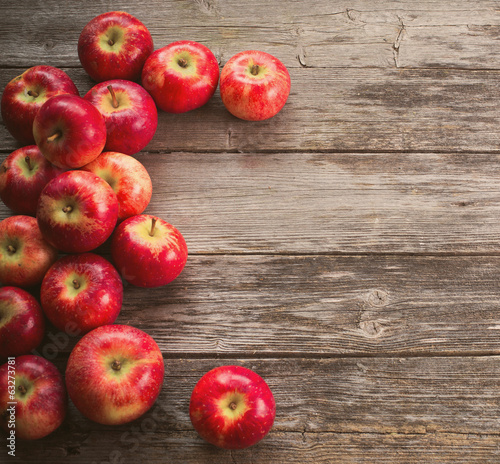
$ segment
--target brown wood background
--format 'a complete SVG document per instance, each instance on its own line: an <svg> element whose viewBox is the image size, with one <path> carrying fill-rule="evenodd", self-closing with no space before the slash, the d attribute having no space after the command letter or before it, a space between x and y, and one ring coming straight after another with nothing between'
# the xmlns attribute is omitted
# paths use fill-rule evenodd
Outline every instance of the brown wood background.
<svg viewBox="0 0 500 464"><path fill-rule="evenodd" d="M293 88L285 108L273 119L253 124L235 119L224 109L218 92L205 107L183 115L160 114L159 128L151 144L137 156L153 176L153 198L147 210L175 224L186 238L190 254L184 273L172 284L152 291L126 286L124 304L117 322L135 325L153 336L165 355L165 385L155 406L139 420L116 428L88 422L72 405L63 427L38 442L18 442L16 460L0 450L0 462L75 463L398 463L500 463L500 324L499 301L500 259L500 3L496 1L338 1L204 0L98 1L0 1L0 87L29 67L42 63L60 67L70 74L82 95L94 85L79 65L76 46L82 28L96 14L122 9L138 17L151 31L157 49L179 38L201 41L214 52L222 66L235 52L255 48L274 54L289 68ZM223 451L204 443L192 429L188 415L189 395L199 377L214 366L232 363L246 365L264 377L275 394L278 415L271 433L260 444L243 451ZM75 341L51 327L39 351L64 370L67 357ZM3 159L18 146L1 124L0 155ZM12 214L2 204L0 219Z"/></svg>

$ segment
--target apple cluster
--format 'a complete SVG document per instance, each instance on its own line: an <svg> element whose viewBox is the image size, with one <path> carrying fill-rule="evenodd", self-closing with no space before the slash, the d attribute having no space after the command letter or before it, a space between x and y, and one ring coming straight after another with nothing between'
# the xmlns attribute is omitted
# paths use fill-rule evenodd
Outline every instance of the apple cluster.
<svg viewBox="0 0 500 464"><path fill-rule="evenodd" d="M68 395L80 412L97 423L112 425L133 421L150 409L160 393L164 375L164 361L158 345L149 335L133 326L114 324L122 307L125 281L132 285L151 288L167 285L179 276L187 262L188 249L180 230L162 219L144 212L152 196L152 182L147 170L134 156L149 144L157 130L158 110L179 114L201 107L211 99L220 81L220 96L227 110L238 118L254 121L270 118L282 109L290 92L290 77L284 65L275 57L260 51L244 51L230 58L219 75L219 63L208 47L194 41L178 41L154 51L152 36L144 24L128 13L115 11L96 16L83 29L78 40L78 55L83 68L96 83L82 98L71 78L60 69L45 65L34 66L9 82L2 95L1 110L6 129L24 146L9 154L0 167L0 198L14 214L0 222L0 352L0 359L9 359L0 369L0 414L15 397L18 402L16 433L19 438L38 439L54 431L64 420ZM237 366L221 366L204 375L193 390L189 413L194 427L205 440L224 448L244 448L257 442L269 432L275 417L274 397L264 380L251 370ZM42 357L29 354L43 341L46 317L57 329L82 336L70 354L64 379L53 364ZM7 387L15 361L16 394L10 395ZM106 242L110 244L111 261L102 256L98 250ZM32 296L36 287L40 299Z"/></svg>

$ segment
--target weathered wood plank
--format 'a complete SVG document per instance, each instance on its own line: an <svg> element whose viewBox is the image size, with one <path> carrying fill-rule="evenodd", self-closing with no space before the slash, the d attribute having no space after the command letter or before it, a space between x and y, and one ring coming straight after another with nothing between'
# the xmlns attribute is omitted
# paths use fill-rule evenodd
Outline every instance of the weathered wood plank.
<svg viewBox="0 0 500 464"><path fill-rule="evenodd" d="M271 434L253 448L240 452L222 451L204 443L193 430L187 413L191 391L199 377L216 365L229 364L223 360L166 360L166 377L164 387L155 405L146 415L132 423L115 427L107 427L89 422L71 405L66 423L49 437L29 444L18 443L18 455L22 462L138 462L160 462L167 454L170 462L235 462L239 463L260 462L332 462L332 458L345 462L493 462L499 458L498 435L500 429L498 393L499 357L475 358L352 359L334 360L281 359L234 361L255 370L268 382L277 402L277 417Z"/></svg>
<svg viewBox="0 0 500 464"><path fill-rule="evenodd" d="M500 318L498 312L500 269L500 257L443 257L362 256L342 257L316 256L224 256L191 256L181 276L168 286L150 290L126 285L123 308L116 322L136 326L152 334L166 357L176 357L204 355L233 357L262 356L414 356L500 353L499 341ZM76 341L51 327L38 352L51 359L59 352L68 353Z"/></svg>
<svg viewBox="0 0 500 464"><path fill-rule="evenodd" d="M177 115L161 112L158 130L147 149L151 151L311 151L395 151L497 151L500 143L499 122L497 103L500 99L500 81L498 71L389 70L379 69L302 69L291 69L292 89L289 99L281 112L270 120L253 123L236 119L224 108L218 90L206 106L191 112ZM93 85L82 69L74 68L70 72L82 95ZM15 143L2 124L0 135L0 150L7 151L15 148ZM0 84L1 88L19 73L20 69L0 69Z"/></svg>
<svg viewBox="0 0 500 464"><path fill-rule="evenodd" d="M87 22L99 13L114 10L125 10L141 19L151 31L157 49L175 40L188 39L203 42L213 50L222 64L238 51L254 48L263 49L278 56L290 67L310 66L315 67L436 67L500 68L500 52L492 45L498 38L500 23L497 3L493 1L469 2L464 1L442 2L436 0L424 2L392 1L367 2L352 0L349 4L339 1L299 2L291 0L270 4L267 0L254 1L251 5L240 0L178 1L165 2L158 0L152 2L134 1L73 2L40 1L25 0L3 5L1 48L4 52L0 60L0 66L33 65L43 63L59 66L79 66L76 48L79 34Z"/></svg>

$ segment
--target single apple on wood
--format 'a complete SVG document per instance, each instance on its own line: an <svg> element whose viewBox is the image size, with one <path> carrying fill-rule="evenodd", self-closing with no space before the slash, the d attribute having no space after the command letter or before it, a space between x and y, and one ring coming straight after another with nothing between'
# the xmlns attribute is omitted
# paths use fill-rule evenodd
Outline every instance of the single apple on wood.
<svg viewBox="0 0 500 464"><path fill-rule="evenodd" d="M3 285L21 287L30 287L40 283L49 267L56 261L58 255L57 250L44 239L38 225L37 221L34 217L23 215L15 215L0 221L0 281Z"/></svg>
<svg viewBox="0 0 500 464"><path fill-rule="evenodd" d="M62 94L80 95L78 90L70 77L63 71L55 67L44 65L39 65L28 69L10 81L6 86L3 93L1 103L1 113L4 124L13 137L26 146L35 143L33 133L33 121L39 109L51 97Z"/></svg>
<svg viewBox="0 0 500 464"><path fill-rule="evenodd" d="M122 79L136 81L140 79L142 69L147 57L154 51L153 42L150 32L142 22L128 13L119 11L113 11L99 15L91 20L83 29L78 39L78 55L83 68L93 80L100 82L112 79Z"/></svg>
<svg viewBox="0 0 500 464"><path fill-rule="evenodd" d="M23 355L0 366L0 422L5 431L10 432L12 421L15 425L15 439L33 440L43 438L58 428L62 423L66 415L67 407L67 394L62 376L54 364L44 358L33 355ZM16 403L15 406L9 403ZM13 382L12 377L16 378Z"/></svg>
<svg viewBox="0 0 500 464"><path fill-rule="evenodd" d="M114 263L124 279L131 284L142 287L158 287L169 283L179 276L183 269L187 260L188 252L186 243L182 235L174 226L159 218L149 215L137 215L127 219L118 225L112 236L111 245L111 252Z"/></svg>
<svg viewBox="0 0 500 464"><path fill-rule="evenodd" d="M118 219L118 200L112 189L107 182L91 172L78 170L64 172L49 182L43 190L39 199L36 216L40 230L47 242L62 252L71 253L81 253L93 250L105 242L113 231Z"/></svg>
<svg viewBox="0 0 500 464"><path fill-rule="evenodd" d="M269 431L273 424L275 416L275 401L272 393L266 382L256 372L241 366L222 366L213 369L202 376L193 390L190 402L189 411L191 421L195 429L203 439L219 447L227 449L242 449L253 445L262 439Z"/></svg>
<svg viewBox="0 0 500 464"><path fill-rule="evenodd" d="M41 304L46 317L59 329L65 331L68 327L83 334L100 326L111 324L115 321L121 309L123 298L123 285L120 276L111 263L104 258L94 253L85 253L73 255L66 255L55 262L47 272L42 282L40 293Z"/></svg>
<svg viewBox="0 0 500 464"><path fill-rule="evenodd" d="M192 41L177 41L155 51L147 59L142 72L142 85L152 96L158 107L164 111L172 113L183 113L200 107L206 104L213 95L218 85L219 73L218 61L212 52L205 45Z"/></svg>
<svg viewBox="0 0 500 464"><path fill-rule="evenodd" d="M103 116L106 124L107 136L104 151L113 151L131 155L140 151L148 145L156 132L158 120L157 108L153 99L145 89L137 83L125 80L116 79L103 82L96 85L83 97L95 106Z"/></svg>
<svg viewBox="0 0 500 464"><path fill-rule="evenodd" d="M37 347L41 342L43 338L45 330L45 324L43 312L37 300L29 292L17 287L8 286L0 288L0 359L26 354Z"/></svg>
<svg viewBox="0 0 500 464"><path fill-rule="evenodd" d="M78 96L65 94L53 97L42 106L35 117L33 125L33 132L36 143L43 155L53 164L59 167L75 169L87 164L98 156L102 151L106 142L106 125L103 117L97 108L85 99Z"/></svg>
<svg viewBox="0 0 500 464"><path fill-rule="evenodd" d="M116 194L119 206L118 221L121 221L129 217L140 214L145 210L151 200L152 192L152 183L148 172L144 166L136 159L131 156L125 154L114 152L104 152L93 161L80 169L91 172L97 175L106 181L111 187Z"/></svg>
<svg viewBox="0 0 500 464"><path fill-rule="evenodd" d="M16 150L9 154L0 167L0 197L4 204L13 211L18 214L31 215L35 216L38 200L41 192L48 182L63 172L61 169L51 164L41 153L39 149L36 145L30 145Z"/></svg>
<svg viewBox="0 0 500 464"><path fill-rule="evenodd" d="M164 363L161 351L152 337L139 329L126 325L107 325L95 329L82 337L71 352L66 369L66 383L69 395L76 407L84 416L98 423L110 425L123 424L136 419L149 410L156 400L162 387L164 374Z"/></svg>
<svg viewBox="0 0 500 464"><path fill-rule="evenodd" d="M221 72L220 85L221 98L228 111L238 118L251 121L258 121L267 119L276 115L284 106L290 93L291 81L288 71L281 61L269 54L261 51L250 50L241 52L233 56L224 66Z"/></svg>

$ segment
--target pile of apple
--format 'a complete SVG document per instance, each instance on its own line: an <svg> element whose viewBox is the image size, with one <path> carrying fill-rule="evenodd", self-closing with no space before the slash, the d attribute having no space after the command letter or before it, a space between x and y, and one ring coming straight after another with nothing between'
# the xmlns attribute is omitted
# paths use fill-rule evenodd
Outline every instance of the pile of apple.
<svg viewBox="0 0 500 464"><path fill-rule="evenodd" d="M181 232L163 219L143 213L152 197L152 181L146 169L133 155L145 148L153 138L158 125L158 109L172 113L181 113L201 107L211 99L219 83L219 64L209 48L194 41L178 41L154 51L152 36L144 24L126 12L111 12L97 16L84 27L78 42L78 54L83 68L97 84L82 97L69 76L61 70L47 65L34 66L8 83L1 98L2 119L11 135L24 146L11 153L0 167L0 199L16 214L0 221L0 359L9 360L0 367L0 421L7 431L15 426L16 438L35 439L48 435L64 421L68 394L78 410L91 420L108 425L121 424L137 419L154 405L163 384L164 362L160 349L152 337L137 328L114 323L123 305L123 280L137 286L152 288L166 285L179 276L187 261L188 249ZM222 366L205 373L192 392L189 414L194 427L205 440L224 448L244 448L261 440L271 428L275 415L275 402L268 385L254 371L238 366ZM220 73L220 96L227 110L238 118L255 121L270 118L282 110L290 92L290 77L284 65L275 57L260 51L243 51L230 59ZM60 330L81 337L68 358L64 381L56 366L43 357L30 354L43 341L46 317ZM108 261L95 250L109 240L112 260ZM7 405L17 402L14 422ZM32 289L39 288L39 302Z"/></svg>

